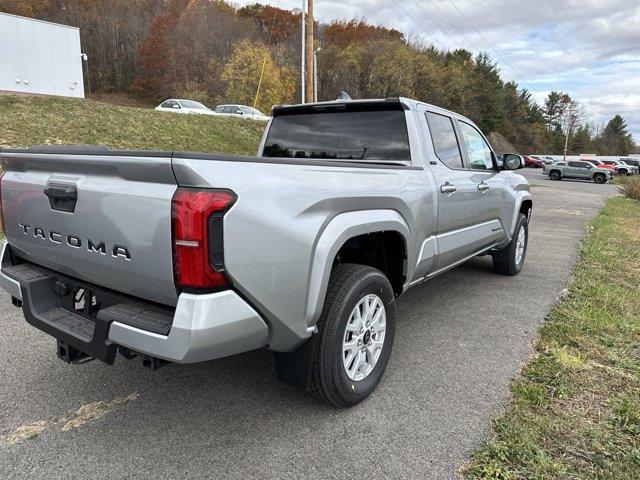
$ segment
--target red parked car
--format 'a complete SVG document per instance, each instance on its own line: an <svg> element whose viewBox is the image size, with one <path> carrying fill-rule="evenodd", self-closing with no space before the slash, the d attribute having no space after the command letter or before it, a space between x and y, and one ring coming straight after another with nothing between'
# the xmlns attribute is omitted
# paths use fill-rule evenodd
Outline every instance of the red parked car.
<svg viewBox="0 0 640 480"><path fill-rule="evenodd" d="M542 161L533 157L524 155L526 156L522 156L524 157L525 167L532 168L543 168L544 164Z"/></svg>
<svg viewBox="0 0 640 480"><path fill-rule="evenodd" d="M612 170L615 174L615 165L610 165L596 159L583 159L581 160L586 161L593 164L594 165L598 168L607 169Z"/></svg>

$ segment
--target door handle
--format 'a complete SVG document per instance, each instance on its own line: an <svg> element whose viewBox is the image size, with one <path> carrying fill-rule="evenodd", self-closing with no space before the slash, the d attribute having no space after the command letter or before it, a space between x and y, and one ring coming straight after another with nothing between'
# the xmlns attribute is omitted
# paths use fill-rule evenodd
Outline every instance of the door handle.
<svg viewBox="0 0 640 480"><path fill-rule="evenodd" d="M458 188L448 182L445 183L445 184L441 186L441 192L445 194L452 194L456 192Z"/></svg>
<svg viewBox="0 0 640 480"><path fill-rule="evenodd" d="M478 190L483 193L490 189L490 185L487 184L483 182L478 185Z"/></svg>

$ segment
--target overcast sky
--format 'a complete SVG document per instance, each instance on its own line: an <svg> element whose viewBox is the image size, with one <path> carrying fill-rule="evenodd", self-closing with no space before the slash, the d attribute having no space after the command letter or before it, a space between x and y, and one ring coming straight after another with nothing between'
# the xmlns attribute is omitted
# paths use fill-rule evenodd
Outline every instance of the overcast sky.
<svg viewBox="0 0 640 480"><path fill-rule="evenodd" d="M498 63L504 79L517 81L521 86L531 90L540 103L551 89L565 91L584 104L593 120L602 124L618 112L626 119L636 140L640 143L640 0L387 0L316 0L315 7L316 18L323 21L363 17L370 22L399 29L409 37L420 38L437 46L452 49L463 47L475 53L481 50L487 51ZM287 9L300 7L302 0L260 0ZM256 0L234 0L238 5L255 4Z"/></svg>

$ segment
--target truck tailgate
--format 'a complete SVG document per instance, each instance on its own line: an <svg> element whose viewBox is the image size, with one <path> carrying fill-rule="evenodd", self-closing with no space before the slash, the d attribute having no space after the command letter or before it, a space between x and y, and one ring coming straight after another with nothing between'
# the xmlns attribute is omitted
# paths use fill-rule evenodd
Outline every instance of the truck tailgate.
<svg viewBox="0 0 640 480"><path fill-rule="evenodd" d="M160 152L114 152L98 149L35 149L21 151L11 150L0 153L4 175L2 182L2 196L6 235L14 253L29 261L78 279L144 299L168 305L175 305L178 296L174 285L171 236L171 200L177 186L172 170L170 153Z"/></svg>

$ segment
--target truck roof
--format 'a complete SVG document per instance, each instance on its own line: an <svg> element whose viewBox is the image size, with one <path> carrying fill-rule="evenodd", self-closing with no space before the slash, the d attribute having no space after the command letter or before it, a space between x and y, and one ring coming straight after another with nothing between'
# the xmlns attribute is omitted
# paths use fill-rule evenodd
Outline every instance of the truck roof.
<svg viewBox="0 0 640 480"><path fill-rule="evenodd" d="M426 106L430 110L460 119L475 125L473 121L455 112L424 102L403 97L393 97L395 98L378 99L338 100L314 103L283 105L277 105L273 107L272 112L273 117L284 115L290 115L337 110L356 110L360 111L386 109L393 110L397 109L408 110L414 110L421 106Z"/></svg>

